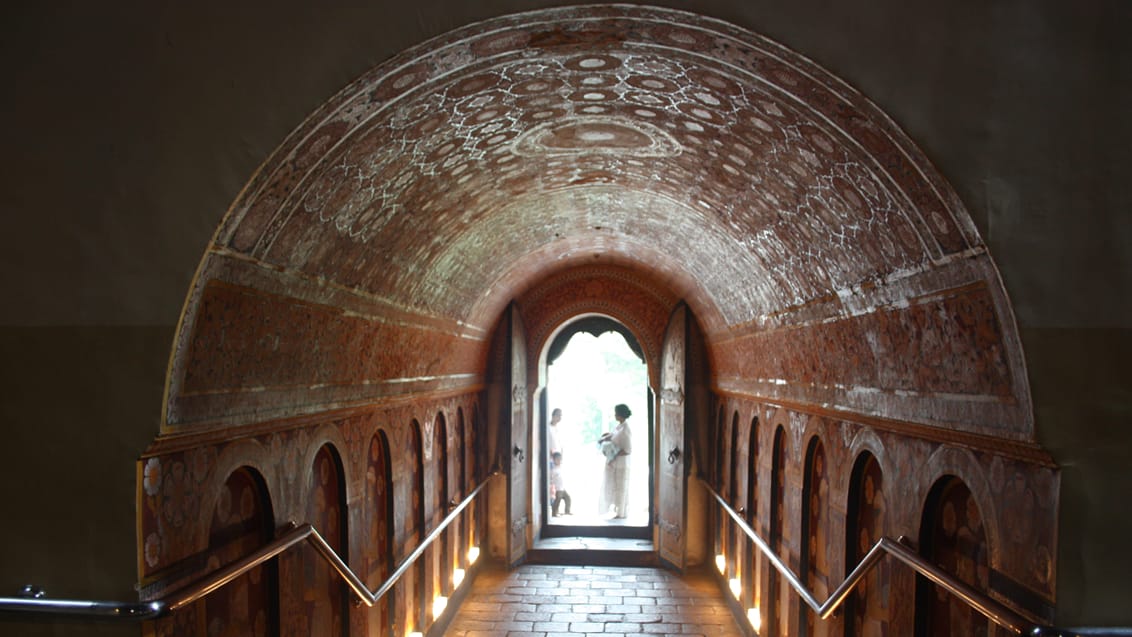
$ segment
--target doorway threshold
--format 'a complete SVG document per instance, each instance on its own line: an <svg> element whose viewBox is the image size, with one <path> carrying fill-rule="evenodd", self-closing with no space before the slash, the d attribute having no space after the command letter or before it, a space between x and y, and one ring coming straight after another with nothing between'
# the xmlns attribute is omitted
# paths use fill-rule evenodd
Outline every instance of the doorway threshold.
<svg viewBox="0 0 1132 637"><path fill-rule="evenodd" d="M574 535L569 537L544 537L534 543L533 547L527 551L526 563L541 564L588 566L658 566L657 554L651 538L609 537L595 537Z"/></svg>
<svg viewBox="0 0 1132 637"><path fill-rule="evenodd" d="M615 525L611 524L587 525L580 524L570 525L547 524L542 527L541 537L545 539L570 538L603 539L625 539L648 540L652 538L652 529L648 526Z"/></svg>
<svg viewBox="0 0 1132 637"><path fill-rule="evenodd" d="M576 515L550 516L545 518L541 533L542 538L567 538L571 537L651 539L653 530L649 523L649 515L647 510L633 513L624 519L616 519L606 516L580 514Z"/></svg>

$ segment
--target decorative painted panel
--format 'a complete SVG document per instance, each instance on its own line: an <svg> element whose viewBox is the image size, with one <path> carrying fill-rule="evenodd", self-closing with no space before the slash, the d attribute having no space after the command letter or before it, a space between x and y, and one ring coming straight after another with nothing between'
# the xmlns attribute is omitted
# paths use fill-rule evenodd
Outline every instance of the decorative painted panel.
<svg viewBox="0 0 1132 637"><path fill-rule="evenodd" d="M367 510L369 514L369 534L366 553L367 573L366 582L370 590L377 590L393 572L392 537L394 498L388 448L382 431L372 437L367 456L366 475ZM380 600L369 616L369 630L373 635L383 634L392 628L392 596L388 595Z"/></svg>
<svg viewBox="0 0 1132 637"><path fill-rule="evenodd" d="M990 559L983 517L978 504L968 488L958 477L946 477L934 487L923 518L925 526L921 531L921 553L944 570L977 589L987 591L990 587ZM917 625L924 631L920 634L931 637L947 637L954 635L986 636L999 633L990 631L991 624L988 619L943 589L920 579L917 589Z"/></svg>
<svg viewBox="0 0 1132 637"><path fill-rule="evenodd" d="M830 516L831 494L825 448L820 439L815 439L811 444L807 459L803 514L806 518L803 528L805 536L803 543L806 556L804 561L805 581L816 599L824 601L836 586L837 582L832 582L829 554L833 544L830 535ZM822 622L807 606L803 605L803 615L806 634L821 637L836 633L837 617Z"/></svg>
<svg viewBox="0 0 1132 637"><path fill-rule="evenodd" d="M847 553L847 569L853 569L880 538L886 535L886 509L883 474L875 457L867 451L857 463L849 494L851 499L848 510L851 517L846 541ZM846 617L846 637L868 637L892 634L889 614L891 583L890 575L891 565L886 561L882 561L868 573L858 585L847 602Z"/></svg>
<svg viewBox="0 0 1132 637"><path fill-rule="evenodd" d="M300 551L301 565L288 560L288 566L297 566L302 569L296 572L288 568L282 573L282 581L299 581L301 585L298 596L285 605L282 626L283 634L301 636L340 636L345 634L348 621L345 586L332 567L319 557L313 547L305 546ZM343 504L345 500L339 462L331 448L324 445L317 452L310 470L307 488L310 498L308 502L307 518L331 548L340 556L344 556L344 541L347 532Z"/></svg>
<svg viewBox="0 0 1132 637"><path fill-rule="evenodd" d="M235 561L254 551L270 540L273 534L272 515L258 477L250 469L241 468L231 474L221 491L213 516L209 537L210 553L209 564L218 567ZM277 578L275 562L254 569L204 600L207 635L211 637L228 635L264 637L278 632Z"/></svg>

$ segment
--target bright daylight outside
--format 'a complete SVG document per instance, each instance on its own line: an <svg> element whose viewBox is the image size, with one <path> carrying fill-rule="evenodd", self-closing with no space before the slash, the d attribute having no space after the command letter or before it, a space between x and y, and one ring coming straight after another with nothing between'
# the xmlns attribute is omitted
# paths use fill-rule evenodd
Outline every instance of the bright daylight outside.
<svg viewBox="0 0 1132 637"><path fill-rule="evenodd" d="M570 497L570 516L560 515L547 518L550 524L647 526L649 505L647 379L646 365L635 355L621 334L611 331L596 337L583 331L573 336L561 355L549 366L547 396L548 419L554 409L562 409L562 419L556 426L558 442L562 449L562 460L556 469L561 475L561 484ZM603 434L612 431L617 424L614 407L619 404L627 405L632 415L626 420L631 436L631 453L623 459L628 469L627 487L627 509L625 519L615 519L615 505L602 510L609 497L602 497L607 481L611 488L604 494L612 497L612 488L616 478L612 461L608 460L599 441ZM563 515L565 509L563 501L558 512Z"/></svg>

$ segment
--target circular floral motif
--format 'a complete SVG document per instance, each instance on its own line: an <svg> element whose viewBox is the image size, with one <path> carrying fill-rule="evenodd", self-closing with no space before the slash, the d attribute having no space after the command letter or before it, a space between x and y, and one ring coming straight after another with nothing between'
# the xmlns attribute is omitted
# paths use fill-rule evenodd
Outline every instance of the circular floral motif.
<svg viewBox="0 0 1132 637"><path fill-rule="evenodd" d="M159 458L149 458L146 463L143 472L143 487L147 496L154 496L159 493L161 485L161 464Z"/></svg>
<svg viewBox="0 0 1132 637"><path fill-rule="evenodd" d="M191 475L186 469L184 463L179 461L173 463L169 470L163 477L163 501L162 506L165 519L175 528L183 525L186 519L192 519L196 517L197 511L197 495L193 487Z"/></svg>
<svg viewBox="0 0 1132 637"><path fill-rule="evenodd" d="M161 551L161 541L159 536L155 533L150 533L147 537L144 546L144 555L147 565L152 568L159 563Z"/></svg>
<svg viewBox="0 0 1132 637"><path fill-rule="evenodd" d="M217 521L222 525L227 525L231 514L232 506L232 496L230 487L227 484L222 487L217 501L216 512Z"/></svg>
<svg viewBox="0 0 1132 637"><path fill-rule="evenodd" d="M189 451L188 458L191 468L191 472L196 483L202 483L207 477L209 473L215 451L210 447L203 447Z"/></svg>
<svg viewBox="0 0 1132 637"><path fill-rule="evenodd" d="M621 66L621 60L616 57L608 55L588 55L571 59L565 63L566 68L577 71L586 71L609 70L617 68Z"/></svg>

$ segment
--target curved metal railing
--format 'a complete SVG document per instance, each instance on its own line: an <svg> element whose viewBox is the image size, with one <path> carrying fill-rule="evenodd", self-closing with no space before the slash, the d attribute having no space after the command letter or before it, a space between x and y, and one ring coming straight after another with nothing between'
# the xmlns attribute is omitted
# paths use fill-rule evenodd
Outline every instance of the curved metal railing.
<svg viewBox="0 0 1132 637"><path fill-rule="evenodd" d="M775 568L788 582L806 604L824 620L833 614L863 577L887 554L909 566L917 572L948 591L991 620L1015 633L1049 637L1060 636L1068 637L1074 634L1045 625L1043 621L1026 612L1010 608L963 582L926 560L902 543L904 538L892 539L885 536L878 540L840 586L832 592L826 602L819 602L803 583L776 554L770 547L724 499L710 484L700 478L704 487Z"/></svg>
<svg viewBox="0 0 1132 637"><path fill-rule="evenodd" d="M256 551L209 574L160 599L146 602L122 602L47 598L41 589L26 585L18 597L0 597L0 613L33 614L42 618L89 620L117 620L140 621L155 619L192 603L219 589L248 572L305 541L313 547L345 582L361 603L372 607L387 593L422 554L500 472L493 472L460 503L454 507L444 519L398 567L376 591L371 592L365 584L334 551L310 523L298 525Z"/></svg>

